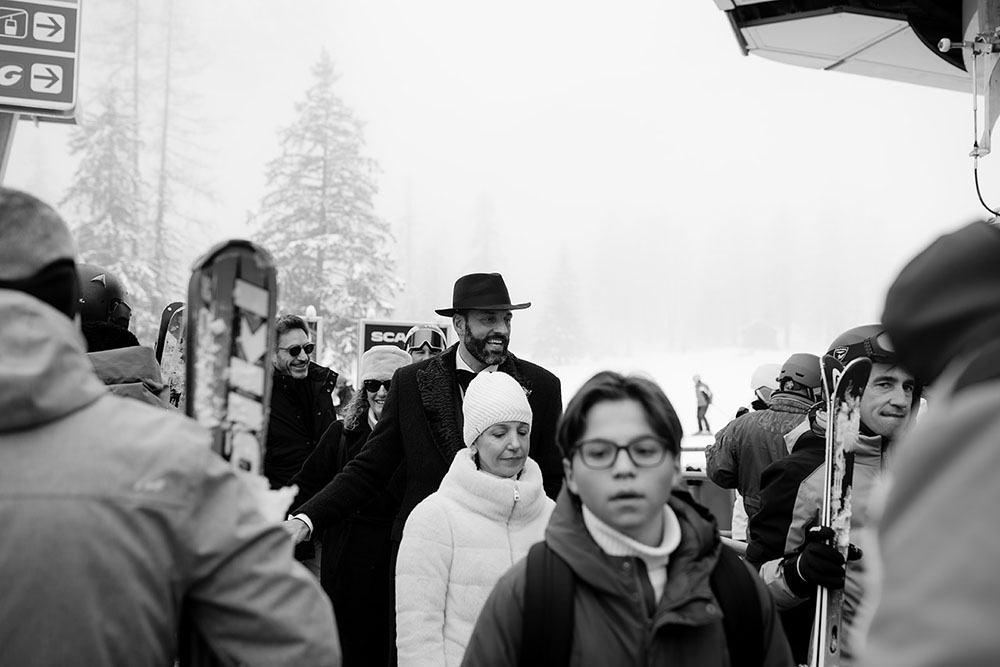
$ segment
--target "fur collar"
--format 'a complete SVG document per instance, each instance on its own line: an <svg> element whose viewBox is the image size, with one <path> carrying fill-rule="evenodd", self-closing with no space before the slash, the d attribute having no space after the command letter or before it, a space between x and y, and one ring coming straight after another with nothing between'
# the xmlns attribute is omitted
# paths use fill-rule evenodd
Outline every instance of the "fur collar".
<svg viewBox="0 0 1000 667"><path fill-rule="evenodd" d="M426 365L416 372L416 381L421 401L430 426L435 445L440 452L446 463L450 464L456 453L464 449L463 426L461 399L456 373L457 342L444 352L428 361ZM531 386L524 378L519 361L509 352L507 358L497 369L514 377L524 389L530 400Z"/></svg>

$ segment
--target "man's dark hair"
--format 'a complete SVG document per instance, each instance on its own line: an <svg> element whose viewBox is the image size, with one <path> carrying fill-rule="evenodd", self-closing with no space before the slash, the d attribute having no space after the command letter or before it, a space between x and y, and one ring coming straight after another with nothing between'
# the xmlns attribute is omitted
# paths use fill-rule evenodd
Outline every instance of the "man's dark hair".
<svg viewBox="0 0 1000 667"><path fill-rule="evenodd" d="M642 406L650 427L656 436L668 443L670 452L676 457L680 452L680 443L683 431L678 417L672 405L660 387L650 379L635 375L626 376L612 371L602 371L590 378L572 398L560 420L557 431L557 443L564 457L569 458L571 452L585 430L588 412L598 403L605 401L634 400Z"/></svg>
<svg viewBox="0 0 1000 667"><path fill-rule="evenodd" d="M279 317L276 324L276 346L277 340L282 335L293 329L301 329L308 336L312 335L304 319L299 316L292 314L287 314Z"/></svg>

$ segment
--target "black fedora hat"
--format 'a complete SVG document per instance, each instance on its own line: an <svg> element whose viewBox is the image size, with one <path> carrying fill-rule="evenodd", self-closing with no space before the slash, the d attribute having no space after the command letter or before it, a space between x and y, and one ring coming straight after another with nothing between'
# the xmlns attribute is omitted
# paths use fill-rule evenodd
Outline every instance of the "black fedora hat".
<svg viewBox="0 0 1000 667"><path fill-rule="evenodd" d="M444 316L453 316L456 311L473 309L482 310L513 310L529 308L530 303L512 304L509 295L508 290L501 275L497 273L473 273L461 277L455 283L453 293L453 305L449 308L435 310L437 314Z"/></svg>

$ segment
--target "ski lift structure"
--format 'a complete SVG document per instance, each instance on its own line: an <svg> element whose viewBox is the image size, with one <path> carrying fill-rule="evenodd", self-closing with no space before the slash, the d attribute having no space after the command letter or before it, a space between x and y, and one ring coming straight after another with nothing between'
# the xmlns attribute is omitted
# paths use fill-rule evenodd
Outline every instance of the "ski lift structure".
<svg viewBox="0 0 1000 667"><path fill-rule="evenodd" d="M861 75L961 92L972 92L973 136L971 153L976 190L981 204L995 216L999 213L985 203L979 188L977 160L991 153L991 135L1000 113L1000 0L967 0L944 2L933 0L809 0L714 0L716 6L726 14L741 52L800 67Z"/></svg>

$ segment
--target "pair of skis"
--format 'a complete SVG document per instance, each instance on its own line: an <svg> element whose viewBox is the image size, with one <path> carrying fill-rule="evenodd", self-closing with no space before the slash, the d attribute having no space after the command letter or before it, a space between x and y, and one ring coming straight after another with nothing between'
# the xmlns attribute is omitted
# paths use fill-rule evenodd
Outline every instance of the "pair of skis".
<svg viewBox="0 0 1000 667"><path fill-rule="evenodd" d="M845 365L832 356L826 355L821 360L823 386L826 399L825 467L824 494L819 525L831 527L834 533L834 546L843 556L846 564L850 541L852 471L848 469L847 455L856 451L860 424L860 403L872 369L872 362L867 358L858 358ZM843 639L841 618L844 595L844 589L831 590L820 586L817 598L808 663L809 667L837 667L840 663L840 652Z"/></svg>
<svg viewBox="0 0 1000 667"><path fill-rule="evenodd" d="M174 355L166 365L180 363L181 354L186 372L179 399L187 415L194 418L211 432L213 449L236 468L248 473L261 474L272 378L269 355L275 344L276 302L276 272L270 254L248 241L234 240L217 245L195 263L189 285L187 305L175 304L163 337L162 352L164 359ZM189 614L182 607L178 662L181 667L215 667L224 664L213 653L192 622ZM169 384L172 371L165 368Z"/></svg>

